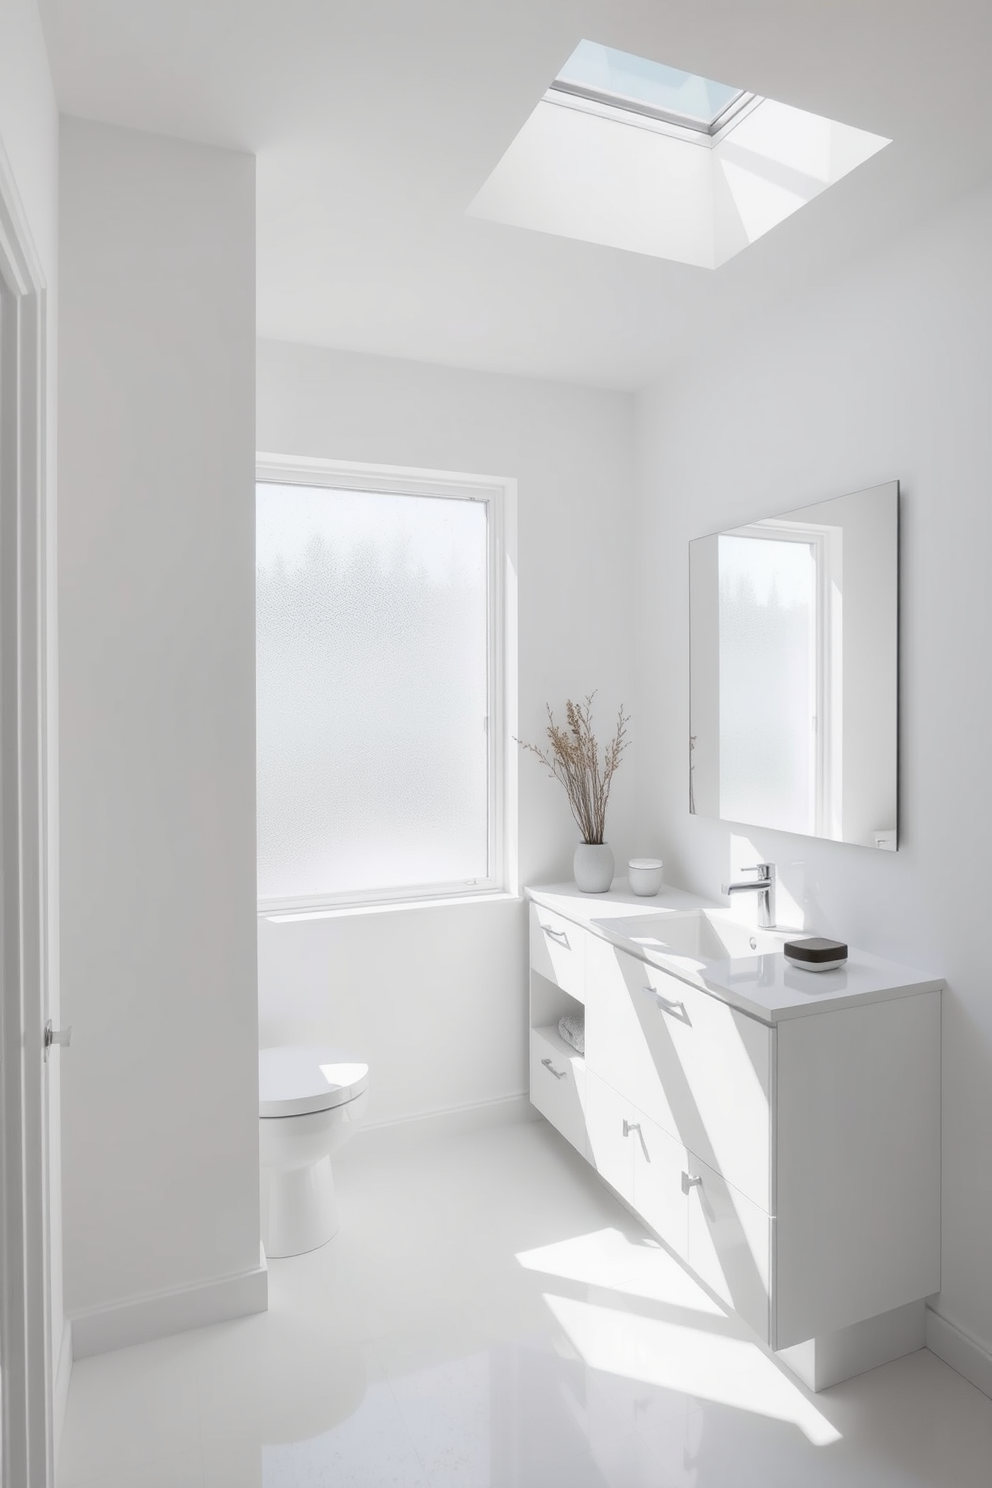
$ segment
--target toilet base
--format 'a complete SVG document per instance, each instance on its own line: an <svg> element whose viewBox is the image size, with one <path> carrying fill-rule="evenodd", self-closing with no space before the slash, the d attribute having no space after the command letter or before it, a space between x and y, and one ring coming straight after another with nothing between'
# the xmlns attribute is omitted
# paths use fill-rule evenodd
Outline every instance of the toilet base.
<svg viewBox="0 0 992 1488"><path fill-rule="evenodd" d="M275 1258L304 1254L325 1244L337 1233L339 1222L334 1180L329 1156L324 1156L314 1164L290 1169L261 1168L261 1234L266 1257Z"/></svg>

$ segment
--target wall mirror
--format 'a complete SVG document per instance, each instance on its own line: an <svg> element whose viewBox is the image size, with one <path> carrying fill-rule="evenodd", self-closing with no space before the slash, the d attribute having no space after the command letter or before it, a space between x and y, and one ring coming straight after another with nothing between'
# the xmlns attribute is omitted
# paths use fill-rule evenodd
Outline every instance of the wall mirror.
<svg viewBox="0 0 992 1488"><path fill-rule="evenodd" d="M898 604L898 482L892 482L697 539L690 543L690 813L894 851L897 843Z"/></svg>

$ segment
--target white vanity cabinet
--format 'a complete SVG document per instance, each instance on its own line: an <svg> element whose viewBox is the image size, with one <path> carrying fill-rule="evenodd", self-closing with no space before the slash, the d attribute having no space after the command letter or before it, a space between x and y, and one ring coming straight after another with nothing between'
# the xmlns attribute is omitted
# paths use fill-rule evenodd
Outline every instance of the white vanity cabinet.
<svg viewBox="0 0 992 1488"><path fill-rule="evenodd" d="M850 979L851 996L817 996L824 980L799 971L793 992L779 988L764 1018L735 1004L735 993L652 963L598 933L587 896L576 895L573 920L567 893L554 891L552 908L535 889L531 905L531 1098L643 1221L815 1389L923 1343L923 1300L939 1288L939 1117L940 983L866 957L873 975ZM585 1057L581 1057L557 1036L557 1018L576 1005L585 1007Z"/></svg>

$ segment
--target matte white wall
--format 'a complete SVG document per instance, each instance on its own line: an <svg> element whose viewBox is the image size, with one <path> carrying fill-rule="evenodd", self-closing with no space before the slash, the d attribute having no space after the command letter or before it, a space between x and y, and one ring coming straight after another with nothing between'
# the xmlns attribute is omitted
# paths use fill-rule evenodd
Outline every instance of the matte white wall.
<svg viewBox="0 0 992 1488"><path fill-rule="evenodd" d="M73 1315L245 1272L258 1265L258 1222L254 805L254 160L247 156L64 119L61 182L60 536L63 1003L75 1037L64 1070L66 1308Z"/></svg>
<svg viewBox="0 0 992 1488"><path fill-rule="evenodd" d="M946 975L943 1016L943 1287L937 1309L986 1348L992 1348L992 1165L987 1157L992 1118L992 1006L984 894L992 813L992 684L987 639L992 630L992 507L988 495L992 456L992 277L992 193L984 190L768 321L760 343L682 373L677 381L647 390L639 399L637 550L640 556L641 618L648 640L639 655L637 710L644 741L638 755L638 798L684 885L715 896L735 859L772 859L813 926L869 950ZM687 812L687 544L692 537L894 478L902 481L901 730L900 852L892 854L690 818Z"/></svg>
<svg viewBox="0 0 992 1488"><path fill-rule="evenodd" d="M49 736L49 914L49 1011L55 1023L59 1021L58 917L58 841L57 744L58 732L56 599L55 586L56 520L56 447L58 236L58 117L39 12L35 0L4 0L0 8L0 146L19 195L25 221L40 260L47 284L48 346L48 562L51 581L48 657L49 679L48 714ZM60 1059L48 1062L49 1099L51 1286L53 1368L58 1368L63 1334Z"/></svg>
<svg viewBox="0 0 992 1488"><path fill-rule="evenodd" d="M611 731L615 709L632 695L631 629L632 399L626 395L264 341L258 347L258 443L264 451L514 477L518 480L519 727L521 738L541 740L546 707L599 688L594 714L604 736ZM526 963L524 906L510 902L404 910L283 924L262 920L259 929L260 1036L263 1044L319 1039L350 1046L371 1064L371 1119L382 1121L498 1099L525 1090ZM529 755L519 761L519 850L521 883L568 877L576 834L561 790ZM618 774L608 829L620 869L632 851L650 852L655 840L634 830L631 764Z"/></svg>

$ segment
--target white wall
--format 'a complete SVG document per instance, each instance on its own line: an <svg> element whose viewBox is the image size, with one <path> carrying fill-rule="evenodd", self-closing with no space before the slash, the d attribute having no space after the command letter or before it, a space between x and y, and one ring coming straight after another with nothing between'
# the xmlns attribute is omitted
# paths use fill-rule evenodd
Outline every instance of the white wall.
<svg viewBox="0 0 992 1488"><path fill-rule="evenodd" d="M632 399L625 395L263 341L258 347L258 441L260 450L513 477L518 479L519 727L521 738L542 739L546 708L598 688L595 715L604 736L611 731L615 709L632 696L631 625ZM351 1046L371 1064L371 1120L383 1121L495 1099L525 1090L526 914L518 901L405 910L284 924L259 921L260 1038L263 1044L319 1039ZM576 836L562 791L530 756L519 760L521 883L568 877ZM631 765L618 774L607 832L621 867L632 851L652 851L654 839L634 831Z"/></svg>
<svg viewBox="0 0 992 1488"><path fill-rule="evenodd" d="M0 147L16 187L26 222L46 278L48 306L48 562L51 575L49 653L49 755L51 776L49 797L50 889L49 1011L57 1026L59 1019L58 933L57 648L55 577L56 525L56 436L58 237L58 117L39 12L35 0L2 0L0 7ZM49 1098L51 1285L53 1368L58 1369L63 1332L60 1059L49 1061Z"/></svg>
<svg viewBox="0 0 992 1488"><path fill-rule="evenodd" d="M79 1315L258 1268L258 1223L254 807L254 160L247 156L64 119L61 191L60 539L63 1000L75 1037L64 1069L66 1308Z"/></svg>
<svg viewBox="0 0 992 1488"><path fill-rule="evenodd" d="M637 548L641 565L642 621L650 638L639 654L639 799L685 886L716 895L734 856L775 860L813 926L871 951L945 974L943 1134L943 1287L938 1310L988 1348L992 1348L992 1164L987 1156L992 1119L992 1004L984 893L987 880L992 793L992 682L987 639L992 630L992 504L988 497L992 457L992 277L992 193L984 190L767 322L761 340L646 391L639 400ZM892 479L902 481L901 730L900 852L895 854L749 829L750 847L732 843L732 828L689 816L686 809L687 665L687 542L700 534Z"/></svg>

